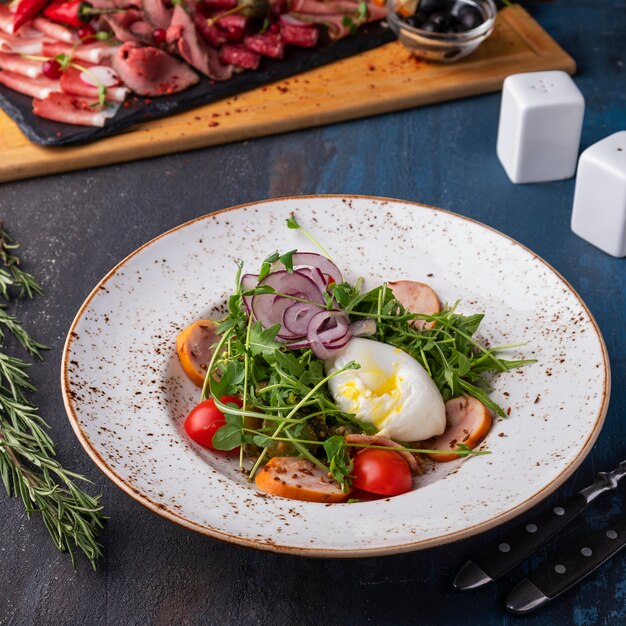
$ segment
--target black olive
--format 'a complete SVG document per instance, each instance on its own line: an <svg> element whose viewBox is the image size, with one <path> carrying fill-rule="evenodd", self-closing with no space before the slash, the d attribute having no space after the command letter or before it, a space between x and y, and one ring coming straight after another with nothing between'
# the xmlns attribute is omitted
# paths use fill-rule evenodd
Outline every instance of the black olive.
<svg viewBox="0 0 626 626"><path fill-rule="evenodd" d="M441 32L441 28L437 25L429 21L428 20L421 28L422 30L435 33Z"/></svg>
<svg viewBox="0 0 626 626"><path fill-rule="evenodd" d="M441 12L446 10L446 0L422 0L418 4L418 11L427 14L431 14L437 12Z"/></svg>
<svg viewBox="0 0 626 626"><path fill-rule="evenodd" d="M450 23L450 17L448 13L442 12L436 12L431 15L428 20L430 23L434 24L442 29L446 29Z"/></svg>
<svg viewBox="0 0 626 626"><path fill-rule="evenodd" d="M457 14L459 23L463 26L464 30L470 30L482 24L484 20L480 10L473 6L465 5L459 9Z"/></svg>
<svg viewBox="0 0 626 626"><path fill-rule="evenodd" d="M426 20L426 16L420 13L418 13L404 18L404 21L412 27L419 28L423 25Z"/></svg>

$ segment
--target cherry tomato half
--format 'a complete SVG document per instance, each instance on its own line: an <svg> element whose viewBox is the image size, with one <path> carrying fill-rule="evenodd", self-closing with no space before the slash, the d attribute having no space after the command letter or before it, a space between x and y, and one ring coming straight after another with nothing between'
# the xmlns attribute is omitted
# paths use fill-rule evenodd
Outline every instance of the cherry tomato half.
<svg viewBox="0 0 626 626"><path fill-rule="evenodd" d="M372 493L389 496L397 495L411 491L412 487L411 471L407 462L396 452L390 450L372 449L366 449L359 452L354 458L353 478L352 483L355 488Z"/></svg>
<svg viewBox="0 0 626 626"><path fill-rule="evenodd" d="M192 409L186 418L184 424L185 430L189 437L197 443L203 446L221 453L228 454L232 451L215 450L212 442L215 432L226 423L224 415L216 406L214 400L211 398L202 402ZM238 397L230 396L226 396L219 398L222 403L232 403L241 408L242 402Z"/></svg>

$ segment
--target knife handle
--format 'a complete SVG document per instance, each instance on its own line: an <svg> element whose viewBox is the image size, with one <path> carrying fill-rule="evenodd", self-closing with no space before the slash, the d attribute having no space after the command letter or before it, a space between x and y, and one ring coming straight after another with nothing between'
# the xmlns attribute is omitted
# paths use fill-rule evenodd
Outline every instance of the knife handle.
<svg viewBox="0 0 626 626"><path fill-rule="evenodd" d="M618 552L626 545L626 521L621 521L601 531L594 533L579 541L573 549L569 548L555 557L551 557L537 570L521 581L507 596L506 606L509 611L518 614L527 613L547 603L578 583Z"/></svg>
<svg viewBox="0 0 626 626"><path fill-rule="evenodd" d="M469 561L464 566L455 579L454 584L457 589L466 590L478 588L498 578L531 555L538 548L579 514L587 506L587 500L581 494L577 493L563 504L547 510L530 520L515 527L505 535L485 547Z"/></svg>

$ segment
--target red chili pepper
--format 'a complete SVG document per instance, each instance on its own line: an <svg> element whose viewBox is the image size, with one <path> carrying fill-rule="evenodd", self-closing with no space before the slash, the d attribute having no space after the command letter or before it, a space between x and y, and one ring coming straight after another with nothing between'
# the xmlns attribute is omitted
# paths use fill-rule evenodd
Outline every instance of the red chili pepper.
<svg viewBox="0 0 626 626"><path fill-rule="evenodd" d="M13 19L13 33L17 32L21 26L35 17L46 7L50 0L21 0L18 6Z"/></svg>
<svg viewBox="0 0 626 626"><path fill-rule="evenodd" d="M44 15L51 20L64 24L80 28L86 24L94 17L94 13L92 13L93 7L90 3L82 0L54 0L44 9Z"/></svg>

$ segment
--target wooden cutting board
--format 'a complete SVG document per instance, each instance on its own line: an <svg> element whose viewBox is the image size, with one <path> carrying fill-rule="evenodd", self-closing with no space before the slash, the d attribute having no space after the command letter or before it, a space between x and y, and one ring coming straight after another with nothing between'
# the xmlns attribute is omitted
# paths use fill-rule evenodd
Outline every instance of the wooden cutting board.
<svg viewBox="0 0 626 626"><path fill-rule="evenodd" d="M10 118L0 111L0 182L81 169L209 146L357 118L499 90L505 77L514 73L557 69L575 73L575 62L539 25L522 7L515 5L499 12L493 35L471 56L454 64L438 64L421 62L415 59L397 41L379 48L237 96L170 117L135 126L127 132L85 146L44 148L29 142Z"/></svg>

